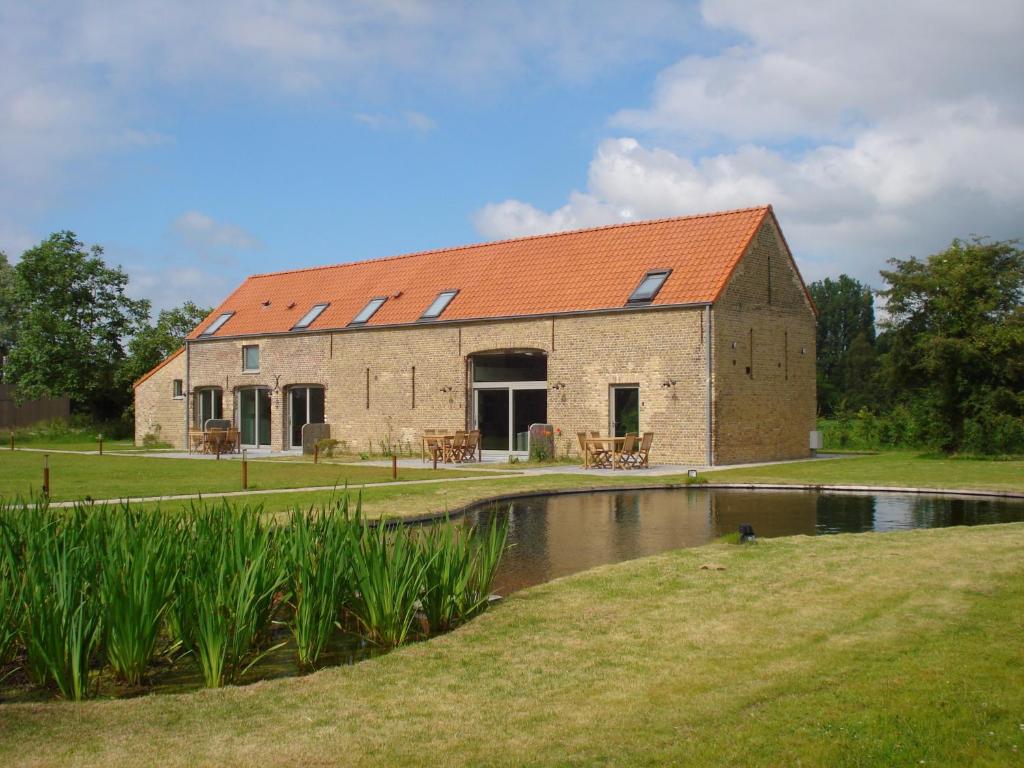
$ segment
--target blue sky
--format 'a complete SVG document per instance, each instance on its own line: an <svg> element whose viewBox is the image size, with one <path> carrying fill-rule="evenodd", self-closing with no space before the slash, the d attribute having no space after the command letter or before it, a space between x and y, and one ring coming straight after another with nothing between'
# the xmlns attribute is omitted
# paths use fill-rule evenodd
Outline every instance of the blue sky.
<svg viewBox="0 0 1024 768"><path fill-rule="evenodd" d="M906 4L820 3L812 7L781 1L764 8L730 0L697 3L647 2L331 2L324 0L227 0L217 3L99 2L0 5L0 248L13 257L55 229L71 229L130 271L132 292L163 308L188 299L214 304L249 273L352 260L488 239L772 202L808 280L845 271L875 284L886 258L929 254L955 237L979 233L1002 238L1024 235L1024 110L1016 74L1023 70L1024 7L1018 2L982 2L965 9Z"/></svg>

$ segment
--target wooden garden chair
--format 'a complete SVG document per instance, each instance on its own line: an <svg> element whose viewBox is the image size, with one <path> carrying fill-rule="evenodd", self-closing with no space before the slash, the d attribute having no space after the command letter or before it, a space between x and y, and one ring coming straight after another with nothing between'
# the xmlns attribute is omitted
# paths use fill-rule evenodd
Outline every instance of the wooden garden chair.
<svg viewBox="0 0 1024 768"><path fill-rule="evenodd" d="M476 461L479 442L480 438L480 434L479 430L474 430L466 433L465 441L461 453L461 459L463 462L467 461L471 462Z"/></svg>
<svg viewBox="0 0 1024 768"><path fill-rule="evenodd" d="M239 451L239 429L232 427L225 432L223 447L223 452L234 453Z"/></svg>
<svg viewBox="0 0 1024 768"><path fill-rule="evenodd" d="M462 457L467 438L465 430L460 430L455 432L451 441L446 447L446 462L462 462Z"/></svg>
<svg viewBox="0 0 1024 768"><path fill-rule="evenodd" d="M590 465L596 468L604 468L610 466L610 456L603 445L587 444L588 437L586 432L582 431L577 433L580 446L581 454L584 466L587 466L587 453L589 452L591 458ZM595 437L599 437L599 433L590 433Z"/></svg>
<svg viewBox="0 0 1024 768"><path fill-rule="evenodd" d="M649 465L648 461L650 452L653 442L654 436L654 432L644 432L640 445L637 451L635 466L639 468L647 468Z"/></svg>
<svg viewBox="0 0 1024 768"><path fill-rule="evenodd" d="M189 439L188 444L188 452L192 453L202 452L205 438L205 433L200 429L190 429L188 435Z"/></svg>
<svg viewBox="0 0 1024 768"><path fill-rule="evenodd" d="M626 469L636 467L636 461L638 436L633 433L628 433L625 438L618 456L618 463L620 467Z"/></svg>
<svg viewBox="0 0 1024 768"><path fill-rule="evenodd" d="M423 442L424 449L421 453L426 455L421 455L421 459L428 460L432 459L436 451L443 451L443 437L437 434L437 430L430 429L424 431Z"/></svg>

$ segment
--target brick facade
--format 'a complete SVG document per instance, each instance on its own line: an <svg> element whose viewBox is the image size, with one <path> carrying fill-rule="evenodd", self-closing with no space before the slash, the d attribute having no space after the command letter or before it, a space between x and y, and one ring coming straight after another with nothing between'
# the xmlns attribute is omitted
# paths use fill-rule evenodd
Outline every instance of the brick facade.
<svg viewBox="0 0 1024 768"><path fill-rule="evenodd" d="M146 436L151 435L157 440L169 443L176 447L185 447L184 429L185 399L185 354L178 354L152 372L135 387L135 444L141 446ZM174 380L182 381L182 397L174 397Z"/></svg>
<svg viewBox="0 0 1024 768"><path fill-rule="evenodd" d="M708 308L697 307L645 308L531 319L444 323L189 341L189 388L216 387L222 390L225 417L233 415L237 390L257 386L271 389L271 448L281 451L287 444L287 392L294 385L319 385L325 387L325 418L333 438L346 441L351 451L377 450L384 441L417 450L423 429L472 427L472 404L467 362L475 353L513 349L543 351L548 359L548 419L562 434L556 438L556 452L578 455L577 430L609 431L611 388L615 384L639 385L641 431L655 431L654 461L705 465L708 447ZM780 236L768 217L713 311L714 463L805 456L815 413L814 316ZM136 391L137 438L159 423L162 440L185 446L183 402L170 399L170 378L184 378L185 354L140 384ZM242 345L259 344L259 372L242 372ZM749 376L749 328L754 327L753 376ZM769 262L771 266L772 297L767 292Z"/></svg>

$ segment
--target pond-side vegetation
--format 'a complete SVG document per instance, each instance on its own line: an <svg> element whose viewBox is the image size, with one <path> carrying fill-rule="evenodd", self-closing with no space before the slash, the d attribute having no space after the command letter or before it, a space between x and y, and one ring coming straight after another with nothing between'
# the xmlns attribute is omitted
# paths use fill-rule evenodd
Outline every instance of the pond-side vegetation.
<svg viewBox="0 0 1024 768"><path fill-rule="evenodd" d="M309 670L445 632L487 608L494 576L506 544L508 522L479 529L445 521L428 527L371 525L344 498L323 508L293 509L282 522L269 520L259 507L232 504L196 505L177 513L122 506L80 505L65 510L21 502L0 503L0 699L52 692L76 700L98 694L141 693L158 677L183 677L211 688L242 681L255 664L284 664L291 655L293 671Z"/></svg>

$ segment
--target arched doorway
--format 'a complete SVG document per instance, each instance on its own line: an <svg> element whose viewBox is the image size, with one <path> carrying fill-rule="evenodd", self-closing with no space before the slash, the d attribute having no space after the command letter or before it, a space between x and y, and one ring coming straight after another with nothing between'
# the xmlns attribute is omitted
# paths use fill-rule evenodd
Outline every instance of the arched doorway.
<svg viewBox="0 0 1024 768"><path fill-rule="evenodd" d="M529 450L528 437L530 424L547 422L547 355L541 350L502 350L471 355L473 402L473 423L481 433L483 452L493 456L515 454L526 456Z"/></svg>

